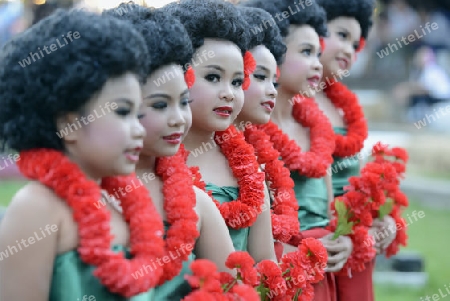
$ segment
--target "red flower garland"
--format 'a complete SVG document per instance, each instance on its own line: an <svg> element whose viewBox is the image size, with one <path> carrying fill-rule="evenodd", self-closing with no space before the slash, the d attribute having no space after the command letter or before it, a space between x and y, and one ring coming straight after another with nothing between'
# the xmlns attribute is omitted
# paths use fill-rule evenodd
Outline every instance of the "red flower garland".
<svg viewBox="0 0 450 301"><path fill-rule="evenodd" d="M334 82L333 84L328 86L325 90L326 95L335 107L342 110L344 114L344 119L347 129L347 135L345 136L335 134L336 146L333 155L343 158L343 157L352 156L359 152L364 147L364 142L368 136L368 131L367 122L364 116L363 110L359 103L357 96L352 92L343 84L339 82Z"/></svg>
<svg viewBox="0 0 450 301"><path fill-rule="evenodd" d="M78 251L82 260L87 264L97 266L93 273L109 291L126 297L130 297L147 291L156 285L164 269L159 268L136 279L131 276L144 266L149 265L154 260L163 256L163 224L150 198L146 189L142 186L133 190L120 199L124 217L130 228L130 251L134 259L128 260L120 253L114 253L111 249L112 236L110 232L110 213L105 207L97 208L96 205L101 196L100 188L96 182L87 179L80 169L78 165L72 162L61 152L49 149L34 149L20 153L21 160L17 162L19 168L24 175L30 179L37 180L54 191L61 198L66 201L68 206L73 209L73 217L78 226L79 238L79 244ZM127 176L105 178L102 182L102 187L112 194L120 187L125 187L137 178L133 175Z"/></svg>
<svg viewBox="0 0 450 301"><path fill-rule="evenodd" d="M189 66L184 75L184 78L189 90L194 84L196 79L195 74L195 73L194 69L190 66Z"/></svg>
<svg viewBox="0 0 450 301"><path fill-rule="evenodd" d="M184 156L184 146L182 145L176 155L169 157L164 157L158 158L156 166L156 174L162 178L163 182L164 208L168 223L171 225L166 234L165 245L166 243L165 253L173 260L163 265L164 272L159 282L160 285L178 275L183 265L183 261L187 260L200 234L197 229L198 216L195 211L196 201L196 197L189 168L186 164ZM182 246L188 246L192 246L191 250L184 250L181 253L176 251ZM179 254L174 260L172 253Z"/></svg>
<svg viewBox="0 0 450 301"><path fill-rule="evenodd" d="M264 169L266 180L269 184L269 189L273 192L274 198L271 211L272 223L272 230L274 239L285 243L289 242L293 235L298 235L300 227L297 214L298 210L298 205L293 188L294 184L289 171L284 165L283 161L279 160L280 155L278 151L274 149L272 144L269 140L267 134L253 126L245 129L244 134L247 142L253 145L259 165L264 165Z"/></svg>
<svg viewBox="0 0 450 301"><path fill-rule="evenodd" d="M223 154L226 158L232 171L233 175L237 180L239 188L239 195L237 200L221 204L213 198L211 192L207 192L213 199L220 211L228 227L238 229L250 227L256 221L257 217L262 211L264 204L264 174L259 170L259 166L255 156L253 147L246 142L243 134L232 125L227 130L215 133L215 139ZM191 167L191 170L194 183L197 187L205 191L205 184L201 179L198 167Z"/></svg>
<svg viewBox="0 0 450 301"><path fill-rule="evenodd" d="M269 137L275 149L279 151L283 161L289 170L298 170L299 173L310 178L320 178L325 176L328 168L333 162L332 154L335 147L333 130L329 121L312 99L296 95L294 99L293 115L294 119L304 127L310 129L310 138L311 144L309 152L303 152L294 140L291 140L276 124L271 121L264 125L259 126Z"/></svg>
<svg viewBox="0 0 450 301"><path fill-rule="evenodd" d="M244 80L242 85L242 89L245 90L247 90L250 85L250 74L252 74L256 68L256 62L251 52L247 51L246 50L244 57Z"/></svg>

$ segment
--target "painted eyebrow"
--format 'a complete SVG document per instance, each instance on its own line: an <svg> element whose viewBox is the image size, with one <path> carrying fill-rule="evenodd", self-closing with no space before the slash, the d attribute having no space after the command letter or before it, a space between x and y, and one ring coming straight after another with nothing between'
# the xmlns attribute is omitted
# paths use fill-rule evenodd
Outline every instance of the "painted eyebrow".
<svg viewBox="0 0 450 301"><path fill-rule="evenodd" d="M267 72L270 73L270 70L264 66L260 65L257 65L257 68L263 69L262 70Z"/></svg>
<svg viewBox="0 0 450 301"><path fill-rule="evenodd" d="M119 98L114 100L117 102L122 102L123 104L123 102L131 106L134 106L134 102L129 99L125 98Z"/></svg>
<svg viewBox="0 0 450 301"><path fill-rule="evenodd" d="M164 98L169 100L172 98L167 94L157 93L155 94L151 94L145 97L144 99L157 98ZM182 96L190 92L189 91L187 88L186 90L181 93L180 96Z"/></svg>
<svg viewBox="0 0 450 301"><path fill-rule="evenodd" d="M219 71L224 73L226 71L223 68L217 65L207 65L206 68L210 68L215 69ZM234 75L243 75L243 72L239 71L237 72L235 72Z"/></svg>
<svg viewBox="0 0 450 301"><path fill-rule="evenodd" d="M298 46L308 46L314 49L316 48L313 44L309 43L304 42L306 43L302 43Z"/></svg>
<svg viewBox="0 0 450 301"><path fill-rule="evenodd" d="M338 29L341 29L339 30L343 31L350 36L350 39L352 37L351 33L346 29L344 27L338 26L337 25Z"/></svg>

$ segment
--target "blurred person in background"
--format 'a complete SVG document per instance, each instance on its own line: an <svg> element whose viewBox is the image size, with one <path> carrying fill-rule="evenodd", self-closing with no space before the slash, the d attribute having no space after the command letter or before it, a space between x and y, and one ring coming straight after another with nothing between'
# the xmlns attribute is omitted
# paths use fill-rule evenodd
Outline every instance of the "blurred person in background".
<svg viewBox="0 0 450 301"><path fill-rule="evenodd" d="M4 44L14 35L24 30L26 26L23 19L24 11L24 5L19 1L0 1L0 47Z"/></svg>
<svg viewBox="0 0 450 301"><path fill-rule="evenodd" d="M400 104L407 106L407 116L409 121L416 121L421 118L430 111L432 105L445 101L450 100L450 76L442 67L437 64L434 51L429 46L424 46L416 51L413 60L413 69L409 81L398 84L393 91L394 96Z"/></svg>

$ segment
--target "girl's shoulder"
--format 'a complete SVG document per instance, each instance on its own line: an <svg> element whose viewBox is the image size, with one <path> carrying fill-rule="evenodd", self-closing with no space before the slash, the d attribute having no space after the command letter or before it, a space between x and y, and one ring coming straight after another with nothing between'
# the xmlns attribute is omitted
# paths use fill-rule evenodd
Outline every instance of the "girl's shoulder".
<svg viewBox="0 0 450 301"><path fill-rule="evenodd" d="M6 211L0 227L0 238L4 239L8 237L12 238L16 237L20 238L24 238L28 237L34 233L46 228L52 228L53 233L59 230L68 207L53 191L42 184L34 181L28 183L15 194Z"/></svg>
<svg viewBox="0 0 450 301"><path fill-rule="evenodd" d="M27 184L18 191L13 197L6 211L5 218L12 217L17 218L21 216L29 216L33 222L40 220L45 221L48 223L52 221L55 222L58 220L58 213L61 213L67 206L64 201L59 198L53 191L44 185L38 182L32 181ZM28 220L22 220L22 222L27 222Z"/></svg>

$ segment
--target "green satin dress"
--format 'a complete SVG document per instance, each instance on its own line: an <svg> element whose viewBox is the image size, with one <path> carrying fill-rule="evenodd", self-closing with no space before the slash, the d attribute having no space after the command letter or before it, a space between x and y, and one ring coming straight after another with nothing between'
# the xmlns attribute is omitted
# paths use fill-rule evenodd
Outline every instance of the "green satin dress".
<svg viewBox="0 0 450 301"><path fill-rule="evenodd" d="M329 221L328 212L328 197L327 190L324 178L309 178L301 175L296 171L291 171L291 177L295 183L294 190L299 207L298 216L300 223L300 230L303 231L315 228L322 228L328 225Z"/></svg>
<svg viewBox="0 0 450 301"><path fill-rule="evenodd" d="M122 296L109 292L107 288L100 283L98 279L93 274L94 266L86 264L82 261L77 251L73 250L59 255L55 258L49 300L54 301L83 300L83 295L88 298L84 300L89 300L89 296L94 296L96 301L123 301L127 300L136 301L159 301L154 296L154 290L150 291L131 298L126 298ZM117 245L111 249L115 252L123 251L127 258L130 258L130 254L125 247Z"/></svg>
<svg viewBox="0 0 450 301"><path fill-rule="evenodd" d="M184 261L182 268L180 272L177 276L154 289L154 301L179 301L189 294L191 292L191 288L187 281L183 278L186 274L190 274L190 264L195 260L195 256L193 251L189 256L187 261ZM165 221L164 224L166 233L170 225ZM176 253L171 256L176 257Z"/></svg>
<svg viewBox="0 0 450 301"><path fill-rule="evenodd" d="M96 301L123 301L127 300L132 301L178 301L191 292L191 288L183 276L191 272L189 266L195 257L192 252L187 261L183 262L183 266L179 275L150 291L128 299L124 297L109 292L106 287L100 284L99 280L92 274L94 267L86 264L82 262L76 250L74 250L57 256L54 263L53 275L50 296L50 301L59 301L78 300L82 300L84 295L89 296L94 296ZM114 246L113 251L118 252L123 251L127 258L131 257L127 249L122 246ZM166 232L169 226L165 221L164 226ZM177 257L176 252L172 257Z"/></svg>
<svg viewBox="0 0 450 301"><path fill-rule="evenodd" d="M224 186L220 187L210 183L206 183L206 191L211 191L213 196L217 201L221 203L230 202L238 198L239 191L238 187ZM236 230L229 227L228 229L236 251L248 251L248 238L250 229L249 227ZM245 217L242 218L245 219Z"/></svg>
<svg viewBox="0 0 450 301"><path fill-rule="evenodd" d="M340 196L344 194L344 187L350 184L349 183L348 179L353 176L358 176L360 172L360 164L359 160L357 156L352 156L344 158L338 157L333 157L334 161L331 168L332 172L332 180L333 192L335 197ZM343 127L334 127L334 131L336 134L347 135L347 129Z"/></svg>

